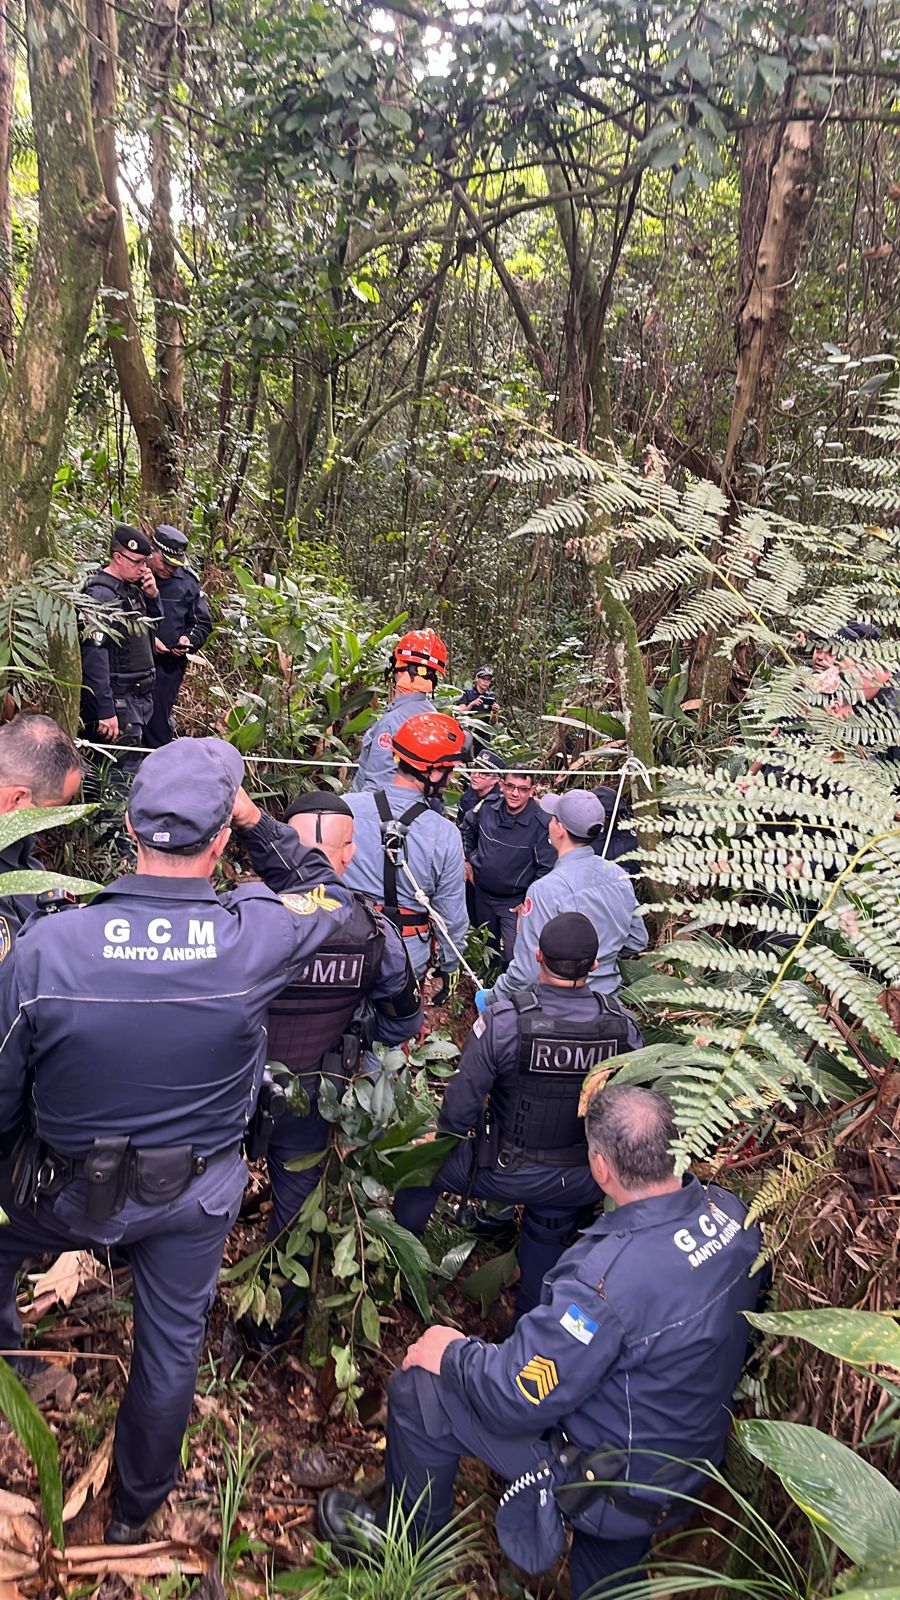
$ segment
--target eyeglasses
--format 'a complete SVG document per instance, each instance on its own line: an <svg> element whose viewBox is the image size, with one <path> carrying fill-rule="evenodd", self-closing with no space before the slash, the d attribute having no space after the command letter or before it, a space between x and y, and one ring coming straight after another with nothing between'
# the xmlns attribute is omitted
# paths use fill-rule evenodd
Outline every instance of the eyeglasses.
<svg viewBox="0 0 900 1600"><path fill-rule="evenodd" d="M144 565L146 561L146 557L142 555L130 555L120 552L120 558L135 567Z"/></svg>
<svg viewBox="0 0 900 1600"><path fill-rule="evenodd" d="M532 784L515 784L501 779L501 785L505 790L511 794L529 794L532 788Z"/></svg>

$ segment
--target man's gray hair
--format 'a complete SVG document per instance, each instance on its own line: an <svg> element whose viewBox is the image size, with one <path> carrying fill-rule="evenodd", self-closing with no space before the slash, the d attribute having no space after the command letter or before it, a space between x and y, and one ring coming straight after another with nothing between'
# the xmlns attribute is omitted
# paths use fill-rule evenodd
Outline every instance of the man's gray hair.
<svg viewBox="0 0 900 1600"><path fill-rule="evenodd" d="M83 774L84 766L81 756L69 735L50 716L20 712L13 720L0 726L0 787L23 787L31 790L33 803L40 808L61 802L66 780L73 771Z"/></svg>
<svg viewBox="0 0 900 1600"><path fill-rule="evenodd" d="M609 1165L624 1188L635 1191L668 1181L674 1176L674 1158L671 1148L679 1133L669 1101L657 1091L635 1085L613 1083L595 1093L589 1102L585 1117L586 1136L591 1153L602 1157Z"/></svg>

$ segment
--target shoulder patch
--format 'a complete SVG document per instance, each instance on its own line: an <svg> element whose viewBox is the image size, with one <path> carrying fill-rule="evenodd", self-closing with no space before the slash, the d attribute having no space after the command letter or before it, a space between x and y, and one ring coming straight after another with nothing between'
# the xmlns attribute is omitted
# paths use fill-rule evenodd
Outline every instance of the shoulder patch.
<svg viewBox="0 0 900 1600"><path fill-rule="evenodd" d="M527 1362L516 1376L515 1382L517 1387L529 1403L537 1406L552 1393L559 1383L556 1365L552 1359L537 1355Z"/></svg>
<svg viewBox="0 0 900 1600"><path fill-rule="evenodd" d="M599 1330L599 1324L587 1316L576 1303L571 1303L560 1320L560 1325L577 1340L584 1345L588 1345Z"/></svg>
<svg viewBox="0 0 900 1600"><path fill-rule="evenodd" d="M0 916L0 964L4 961L9 954L12 947L12 940L8 922L5 917Z"/></svg>
<svg viewBox="0 0 900 1600"><path fill-rule="evenodd" d="M479 1038L486 1032L486 1023L483 1016L479 1014L472 1026L471 1032L475 1037Z"/></svg>
<svg viewBox="0 0 900 1600"><path fill-rule="evenodd" d="M392 745L392 736L386 731L380 734L378 738L378 745L382 748L389 749Z"/></svg>
<svg viewBox="0 0 900 1600"><path fill-rule="evenodd" d="M307 893L284 893L278 897L287 909L299 915L311 915L320 910L335 911L341 908L341 901L327 894L324 884L319 884Z"/></svg>

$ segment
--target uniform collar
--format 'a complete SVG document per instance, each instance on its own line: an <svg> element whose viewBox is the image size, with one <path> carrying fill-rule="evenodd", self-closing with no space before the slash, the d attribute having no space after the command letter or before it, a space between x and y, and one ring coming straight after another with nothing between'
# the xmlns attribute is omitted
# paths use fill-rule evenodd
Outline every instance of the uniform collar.
<svg viewBox="0 0 900 1600"><path fill-rule="evenodd" d="M400 705L406 705L416 700L431 703L431 697L426 691L416 690L404 692L396 695L386 709L391 710Z"/></svg>
<svg viewBox="0 0 900 1600"><path fill-rule="evenodd" d="M161 877L145 874L130 874L121 877L95 895L90 904L96 904L104 898L123 896L154 899L196 901L201 900L218 901L218 897L209 879L191 878Z"/></svg>
<svg viewBox="0 0 900 1600"><path fill-rule="evenodd" d="M0 869L5 871L28 870L34 842L33 836L28 836L15 842L0 851Z"/></svg>
<svg viewBox="0 0 900 1600"><path fill-rule="evenodd" d="M524 826L528 825L533 814L531 799L521 811L514 813L509 810L502 795L497 795L497 807L500 814L506 821Z"/></svg>
<svg viewBox="0 0 900 1600"><path fill-rule="evenodd" d="M684 1178L679 1191L632 1202L604 1213L586 1232L587 1237L599 1238L619 1234L628 1234L654 1227L676 1223L696 1213L698 1209L707 1204L705 1189L694 1175L690 1174Z"/></svg>
<svg viewBox="0 0 900 1600"><path fill-rule="evenodd" d="M566 863L570 861L574 864L579 863L585 858L594 854L591 844L584 844L576 847L558 859L557 864L557 869L564 867Z"/></svg>

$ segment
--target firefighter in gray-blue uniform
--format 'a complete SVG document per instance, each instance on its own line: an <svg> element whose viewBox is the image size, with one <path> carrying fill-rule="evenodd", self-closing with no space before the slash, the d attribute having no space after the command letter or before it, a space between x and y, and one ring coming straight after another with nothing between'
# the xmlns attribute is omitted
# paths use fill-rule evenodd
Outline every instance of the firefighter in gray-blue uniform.
<svg viewBox="0 0 900 1600"><path fill-rule="evenodd" d="M160 525L154 531L154 549L148 561L158 584L163 617L156 631L156 675L153 694L153 712L148 726L146 742L154 748L167 743L175 736L172 715L187 667L187 654L201 649L212 629L213 620L199 580L188 564L188 538L182 531L168 525Z"/></svg>
<svg viewBox="0 0 900 1600"><path fill-rule="evenodd" d="M99 620L89 621L83 629L81 643L82 671L81 718L87 740L131 746L142 745L152 712L155 671L154 633L163 616L157 585L147 562L153 548L145 534L135 527L119 523L113 532L108 565L88 577L83 590L94 602L122 613L107 630ZM135 770L141 757L124 753L119 764L123 770Z"/></svg>
<svg viewBox="0 0 900 1600"><path fill-rule="evenodd" d="M307 1114L281 1116L269 1139L267 1161L273 1205L267 1236L273 1239L287 1230L323 1174L321 1162L298 1172L289 1170L287 1163L328 1148L331 1127L318 1112L319 1082L324 1076L342 1096L350 1079L362 1071L364 1053L373 1040L396 1047L418 1034L423 1020L421 994L400 935L358 895L352 916L322 945L270 1006L268 1026L268 1060L285 1065L299 1080L310 1102ZM316 791L297 796L279 823L249 803L233 817L254 869L274 892L291 886L310 845L322 850L340 878L353 856L353 814L346 802L330 791ZM270 1351L291 1335L293 1318L306 1299L305 1292L282 1292L283 1315L273 1326L242 1320L243 1335L258 1349Z"/></svg>
<svg viewBox="0 0 900 1600"><path fill-rule="evenodd" d="M529 888L521 909L512 963L487 993L493 1001L537 981L535 953L542 927L553 917L565 911L580 911L589 918L598 936L598 959L587 984L597 994L616 994L622 985L618 964L620 954L637 954L647 947L648 936L629 875L623 869L593 854L592 840L605 824L605 809L595 795L585 790L572 790L561 796L544 796L539 805L549 816L549 841L558 858L553 869Z"/></svg>
<svg viewBox="0 0 900 1600"><path fill-rule="evenodd" d="M358 768L351 785L352 791L377 790L391 783L394 776L392 737L412 717L435 710L433 697L439 677L446 676L447 650L442 639L432 629L412 630L402 636L392 652L387 672L393 687L393 697L383 714L366 732L361 745ZM433 809L443 810L439 795Z"/></svg>
<svg viewBox="0 0 900 1600"><path fill-rule="evenodd" d="M243 773L241 756L223 741L181 739L146 757L130 792L127 824L138 845L138 873L117 879L85 908L28 920L0 977L0 1132L11 1160L0 1166L0 1201L10 1220L0 1231L0 1348L16 1350L22 1335L15 1304L15 1273L31 1255L118 1244L127 1252L133 1272L135 1305L133 1363L115 1431L117 1484L108 1542L131 1542L174 1484L225 1239L238 1211L247 1175L240 1148L255 1106L265 1064L267 1008L292 974L349 918L353 903L317 850L300 859L290 892L280 897L256 882L217 896L208 880L231 834L228 826ZM19 1356L13 1363L24 1376L35 1369L35 1357Z"/></svg>
<svg viewBox="0 0 900 1600"><path fill-rule="evenodd" d="M675 1176L672 1144L678 1134L668 1102L651 1090L613 1083L592 1096L585 1119L593 1177L615 1204L571 1247L545 1279L540 1306L519 1321L512 1336L499 1346L435 1325L409 1349L389 1388L386 1467L387 1497L399 1499L420 1534L443 1527L454 1513L454 1482L460 1455L478 1457L512 1483L498 1510L495 1531L510 1559L534 1574L564 1554L567 1526L574 1530L569 1567L573 1600L610 1593L610 1575L645 1561L652 1533L686 1521L693 1508L676 1497L696 1494L706 1480L692 1462L721 1462L729 1429L732 1396L746 1352L748 1328L742 1313L756 1306L761 1278L750 1273L760 1248L759 1228L745 1228L746 1208L727 1191ZM351 1561L372 1522L384 1518L357 1496L332 1489L319 1500L319 1530Z"/></svg>
<svg viewBox="0 0 900 1600"><path fill-rule="evenodd" d="M581 914L566 914L552 919L542 930L537 958L540 980L532 990L518 992L477 1018L462 1053L458 1072L447 1084L437 1127L438 1136L452 1132L462 1139L429 1187L403 1189L394 1198L394 1215L403 1226L421 1235L441 1192L524 1205L519 1251L518 1316L530 1311L539 1301L542 1280L580 1228L590 1222L602 1197L591 1174L579 1102L584 1076L628 1050L640 1048L644 1043L631 1015L613 998L594 995L584 983L597 955L597 938L591 923Z"/></svg>
<svg viewBox="0 0 900 1600"><path fill-rule="evenodd" d="M460 964L453 943L462 951L468 929L461 836L453 823L430 808L429 801L439 796L463 755L466 735L452 717L432 712L408 720L392 738L392 773L385 789L347 794L346 799L354 815L356 852L344 875L347 886L366 895L380 907L404 939L414 970L420 979L430 962L432 925L427 907L419 903L402 863L406 861L415 880L448 927L453 944L435 924L444 991Z"/></svg>

